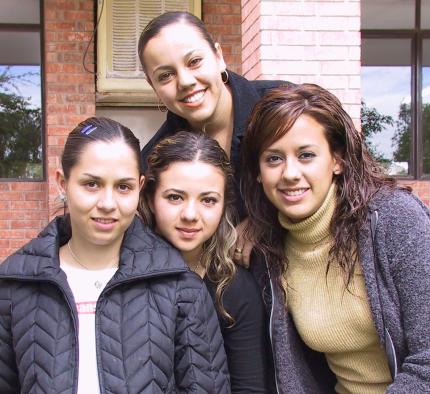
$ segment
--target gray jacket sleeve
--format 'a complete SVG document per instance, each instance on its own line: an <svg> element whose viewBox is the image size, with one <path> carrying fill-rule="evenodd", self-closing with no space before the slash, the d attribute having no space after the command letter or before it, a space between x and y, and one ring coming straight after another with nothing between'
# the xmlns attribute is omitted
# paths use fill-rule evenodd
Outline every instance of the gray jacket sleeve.
<svg viewBox="0 0 430 394"><path fill-rule="evenodd" d="M403 353L398 368L398 374L388 389L387 393L414 393L430 391L430 218L428 209L416 198L405 193L399 193L395 199L395 205L390 207L390 212L384 212L387 219L385 223L384 238L386 254L380 258L386 257L394 289L393 293L394 306L399 316L399 326L397 330L403 332L402 339L404 345L400 349ZM397 328L391 327L392 332Z"/></svg>
<svg viewBox="0 0 430 394"><path fill-rule="evenodd" d="M194 274L186 273L193 276L192 284L193 288L183 288L178 290L178 320L176 325L175 346L175 377L177 389L180 393L195 393L226 394L230 393L230 386L226 355L217 317L212 300L203 282ZM186 285L191 285L189 280Z"/></svg>
<svg viewBox="0 0 430 394"><path fill-rule="evenodd" d="M18 373L15 358L15 353L13 347L13 341L11 329L11 301L9 296L10 288L7 284L0 280L0 393L4 394L15 393L19 393L20 391Z"/></svg>

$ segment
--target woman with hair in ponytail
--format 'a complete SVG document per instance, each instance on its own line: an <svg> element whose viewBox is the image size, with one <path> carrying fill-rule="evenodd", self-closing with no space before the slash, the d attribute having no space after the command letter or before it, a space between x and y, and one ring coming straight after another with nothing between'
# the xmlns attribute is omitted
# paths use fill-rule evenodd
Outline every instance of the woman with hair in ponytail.
<svg viewBox="0 0 430 394"><path fill-rule="evenodd" d="M201 133L192 133L181 131L159 142L149 154L139 210L145 223L180 251L190 270L203 279L206 284L213 299L218 315L228 361L232 393L271 393L271 360L270 347L266 333L265 312L258 286L250 272L243 268L235 265L232 260L236 238L236 233L233 225L235 212L234 208L233 177L229 161L226 154L216 141Z"/></svg>
<svg viewBox="0 0 430 394"><path fill-rule="evenodd" d="M430 216L428 208L405 187L398 186L393 178L387 177L366 148L363 135L358 131L336 97L318 85L304 84L291 89L274 89L257 104L252 113L243 145L243 191L250 219L246 234L255 244L254 248L265 260L270 274L272 317L271 326L278 392L311 393L422 393L430 391Z"/></svg>

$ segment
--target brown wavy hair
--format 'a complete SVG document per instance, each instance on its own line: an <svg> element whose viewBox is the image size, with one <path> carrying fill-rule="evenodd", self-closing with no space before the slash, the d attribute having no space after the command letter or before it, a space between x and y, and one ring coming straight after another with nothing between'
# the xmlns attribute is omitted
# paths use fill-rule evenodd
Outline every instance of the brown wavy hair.
<svg viewBox="0 0 430 394"><path fill-rule="evenodd" d="M233 174L227 155L217 142L203 133L192 133L185 131L179 131L174 135L161 140L153 149L147 158L147 169L145 173L145 181L141 193L138 210L143 220L150 228L154 229L156 225L154 215L150 208L161 174L172 164L178 162L200 162L212 165L224 175L225 183L223 212L220 223L216 231L203 245L203 253L201 259L201 265L205 268L209 280L216 283L215 300L215 305L218 310L230 323L234 324L234 319L224 308L222 300L223 293L225 289L233 279L236 272L236 267L232 259L237 237L234 225L235 221Z"/></svg>
<svg viewBox="0 0 430 394"><path fill-rule="evenodd" d="M271 90L265 97L258 102L251 114L243 144L243 175L241 186L250 220L244 234L254 242L256 250L265 256L278 278L286 271L288 263L284 251L284 239L286 230L281 227L278 220L277 211L264 194L262 186L257 180L259 173L259 159L264 150L287 133L301 115L307 115L322 125L332 154L338 159L343 173L333 176L336 186L336 207L330 226L333 241L329 254L328 272L331 261L336 261L343 271L345 286L348 287L352 277L357 254L357 248L360 230L366 221L368 205L377 191L384 187L393 188L397 185L394 178L385 176L383 169L370 154L365 144L362 133L356 129L351 118L342 107L341 103L332 93L315 84L301 84L292 88L286 86Z"/></svg>

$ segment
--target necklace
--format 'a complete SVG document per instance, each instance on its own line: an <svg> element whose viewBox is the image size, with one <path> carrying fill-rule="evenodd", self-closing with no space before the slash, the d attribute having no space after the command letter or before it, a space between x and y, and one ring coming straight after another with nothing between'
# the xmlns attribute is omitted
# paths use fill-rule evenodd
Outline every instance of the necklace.
<svg viewBox="0 0 430 394"><path fill-rule="evenodd" d="M73 251L70 244L70 240L67 244L68 249L70 253L70 254L75 261L76 262L82 267L86 270L91 271L93 271L81 262ZM94 283L94 285L98 290L103 287L103 282L97 279ZM112 268L116 266L117 265L116 263L106 268Z"/></svg>

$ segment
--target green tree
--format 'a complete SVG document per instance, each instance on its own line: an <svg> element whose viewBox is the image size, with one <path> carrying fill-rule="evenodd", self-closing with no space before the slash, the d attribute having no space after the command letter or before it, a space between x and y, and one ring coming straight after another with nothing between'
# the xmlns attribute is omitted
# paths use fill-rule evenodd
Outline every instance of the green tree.
<svg viewBox="0 0 430 394"><path fill-rule="evenodd" d="M369 151L375 159L381 163L385 168L392 162L376 149L371 140L375 134L377 134L384 130L385 126L392 126L394 123L392 116L380 114L375 108L371 107L367 107L364 101L361 101L361 125L366 144Z"/></svg>

